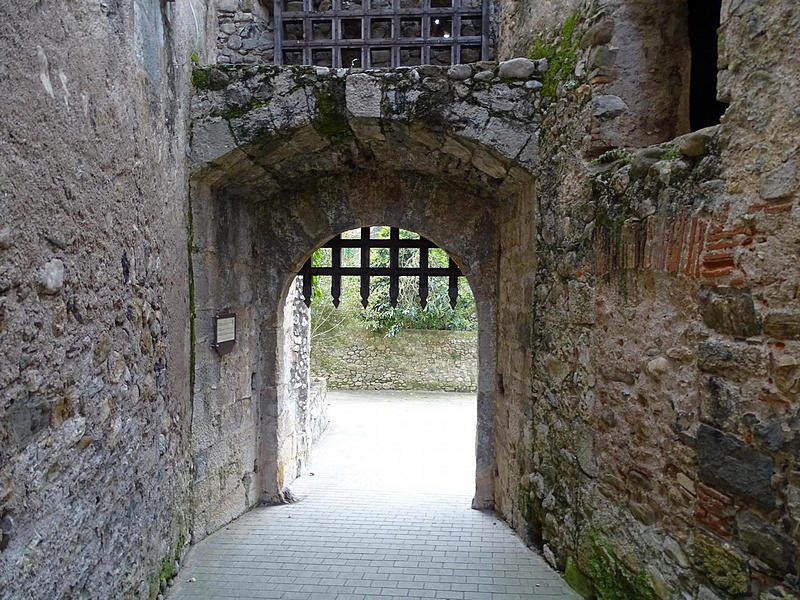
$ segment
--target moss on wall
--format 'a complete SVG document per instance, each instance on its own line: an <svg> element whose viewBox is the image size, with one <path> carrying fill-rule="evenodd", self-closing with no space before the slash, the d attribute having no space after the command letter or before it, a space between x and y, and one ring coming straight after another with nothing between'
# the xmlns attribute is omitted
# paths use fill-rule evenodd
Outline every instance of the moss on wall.
<svg viewBox="0 0 800 600"><path fill-rule="evenodd" d="M594 532L588 536L588 544L584 554L586 574L591 580L597 600L656 600L657 597L646 572L642 571L634 572L630 569L619 559L611 546L598 534ZM580 573L576 565L572 578L576 582Z"/></svg>
<svg viewBox="0 0 800 600"><path fill-rule="evenodd" d="M581 37L580 33L575 32L580 19L580 12L575 12L564 24L560 30L559 42L553 43L548 43L542 35L537 38L528 53L529 57L533 59L547 59L549 63L549 68L543 79L542 95L555 98L558 84L573 75L577 61L577 52Z"/></svg>

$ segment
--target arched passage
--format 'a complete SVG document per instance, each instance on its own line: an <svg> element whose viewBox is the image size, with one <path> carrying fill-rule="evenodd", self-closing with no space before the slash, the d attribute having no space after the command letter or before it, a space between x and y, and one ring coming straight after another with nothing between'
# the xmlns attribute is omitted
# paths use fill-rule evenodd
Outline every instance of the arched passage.
<svg viewBox="0 0 800 600"><path fill-rule="evenodd" d="M309 256L322 244L340 232L379 223L420 233L451 254L468 279L474 293L479 321L479 359L475 507L490 508L494 505L494 483L497 476L494 441L500 379L497 355L498 325L498 299L509 284L500 277L505 259L520 249L502 250L508 227L522 223L516 217L523 197L529 204L532 184L529 174L490 149L422 127L402 126L405 136L384 136L380 150L354 140L301 149L315 134L306 126L275 142L238 148L196 173L192 183L193 237L192 251L195 286L195 321L196 337L193 433L195 444L195 530L201 537L260 501L277 499L293 474L286 467L294 462L289 433L293 428L288 393L289 358L286 347L283 303L293 279ZM236 313L239 334L234 351L221 358L210 347L213 316L222 309ZM496 179L475 166L476 161L493 161L504 170ZM446 150L448 139L469 151L467 156L457 157ZM520 311L502 311L512 321ZM352 125L376 126L370 120ZM509 322L508 329L525 329Z"/></svg>

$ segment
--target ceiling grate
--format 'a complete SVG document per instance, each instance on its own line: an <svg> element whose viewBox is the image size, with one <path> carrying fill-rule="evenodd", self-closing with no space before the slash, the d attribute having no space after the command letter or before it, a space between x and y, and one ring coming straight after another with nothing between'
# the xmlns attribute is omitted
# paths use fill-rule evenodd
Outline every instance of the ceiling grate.
<svg viewBox="0 0 800 600"><path fill-rule="evenodd" d="M482 0L275 0L275 64L355 68L383 68L426 64L445 65L475 62L488 59L488 4Z"/></svg>

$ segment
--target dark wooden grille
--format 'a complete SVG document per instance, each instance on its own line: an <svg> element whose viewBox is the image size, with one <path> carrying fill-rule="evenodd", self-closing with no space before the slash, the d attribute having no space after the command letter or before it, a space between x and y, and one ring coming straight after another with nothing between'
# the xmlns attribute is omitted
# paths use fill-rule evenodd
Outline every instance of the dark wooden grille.
<svg viewBox="0 0 800 600"><path fill-rule="evenodd" d="M275 0L275 64L298 64L334 67L378 68L427 64L444 65L473 62L488 59L488 5L486 0Z"/></svg>
<svg viewBox="0 0 800 600"><path fill-rule="evenodd" d="M458 297L458 277L464 276L453 260L448 258L448 267L429 267L429 250L439 247L420 235L419 239L401 239L399 228L390 228L390 235L388 239L372 239L369 226L360 229L360 239L344 239L340 234L321 247L331 249L331 266L314 266L311 257L304 265L299 273L303 278L302 295L307 306L311 305L313 280L313 276L331 276L331 295L334 306L338 307L340 302L342 276L356 276L360 278L360 293L363 307L367 307L370 293L370 277L389 276L391 306L396 308L399 294L399 277L419 277L419 291L420 303L423 308L427 305L429 277L448 277L448 293L451 307L455 308ZM401 248L419 249L419 267L400 267L399 254ZM342 248L360 248L360 267L342 267ZM389 248L389 267L370 266L371 252L372 248Z"/></svg>

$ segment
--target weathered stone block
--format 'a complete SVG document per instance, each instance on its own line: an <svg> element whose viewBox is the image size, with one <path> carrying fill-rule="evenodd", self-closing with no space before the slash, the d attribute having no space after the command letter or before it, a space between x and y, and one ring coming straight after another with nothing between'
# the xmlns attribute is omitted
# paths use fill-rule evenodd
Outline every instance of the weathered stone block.
<svg viewBox="0 0 800 600"><path fill-rule="evenodd" d="M612 365L601 366L600 371L604 378L611 381L615 381L632 385L635 381L634 373Z"/></svg>
<svg viewBox="0 0 800 600"><path fill-rule="evenodd" d="M447 74L450 79L458 80L459 81L469 79L472 75L472 67L469 65L454 65L448 69Z"/></svg>
<svg viewBox="0 0 800 600"><path fill-rule="evenodd" d="M760 179L760 194L763 199L768 200L776 200L790 195L796 187L797 182L798 166L797 161L789 161L768 172L763 174Z"/></svg>
<svg viewBox="0 0 800 600"><path fill-rule="evenodd" d="M720 377L712 376L708 382L708 396L705 396L701 402L700 419L720 429L728 429L733 427L735 419L738 415L741 398L738 388L732 383Z"/></svg>
<svg viewBox="0 0 800 600"><path fill-rule="evenodd" d="M220 11L232 12L236 12L239 8L239 0L217 0L217 9Z"/></svg>
<svg viewBox="0 0 800 600"><path fill-rule="evenodd" d="M584 49L610 42L612 38L615 26L614 20L609 18L605 18L595 24L586 31L580 41L580 47Z"/></svg>
<svg viewBox="0 0 800 600"><path fill-rule="evenodd" d="M782 356L777 362L776 369L775 382L780 391L789 395L800 393L800 360L791 356Z"/></svg>
<svg viewBox="0 0 800 600"><path fill-rule="evenodd" d="M792 572L797 565L797 546L788 536L778 531L751 512L742 512L737 517L736 521L738 533L738 538L742 541L749 551L781 574Z"/></svg>
<svg viewBox="0 0 800 600"><path fill-rule="evenodd" d="M800 595L789 590L783 586L775 586L761 592L759 596L759 600L800 600Z"/></svg>
<svg viewBox="0 0 800 600"><path fill-rule="evenodd" d="M0 250L5 250L11 247L13 241L13 237L11 227L5 224L0 230Z"/></svg>
<svg viewBox="0 0 800 600"><path fill-rule="evenodd" d="M589 69L602 68L609 68L613 67L617 59L618 50L607 45L598 45L591 50L589 57Z"/></svg>
<svg viewBox="0 0 800 600"><path fill-rule="evenodd" d="M348 75L346 83L346 105L349 112L355 117L379 118L381 115L381 102L382 94L379 80L363 73Z"/></svg>
<svg viewBox="0 0 800 600"><path fill-rule="evenodd" d="M717 129L716 126L702 129L685 135L676 140L676 145L678 152L684 156L692 158L696 158L706 154L708 145Z"/></svg>
<svg viewBox="0 0 800 600"><path fill-rule="evenodd" d="M23 447L39 432L49 425L51 418L50 413L51 407L42 399L31 398L26 401L22 397L18 397L6 412L3 426L12 445L18 447Z"/></svg>
<svg viewBox="0 0 800 600"><path fill-rule="evenodd" d="M504 79L529 79L536 71L536 66L533 60L525 58L515 58L502 62L499 66L499 76Z"/></svg>
<svg viewBox="0 0 800 600"><path fill-rule="evenodd" d="M592 115L597 118L602 120L609 119L616 117L628 110L628 106L620 97L613 95L600 95L593 99Z"/></svg>
<svg viewBox="0 0 800 600"><path fill-rule="evenodd" d="M667 373L671 369L671 364L669 360L661 355L647 362L646 370L651 376L657 379Z"/></svg>
<svg viewBox="0 0 800 600"><path fill-rule="evenodd" d="M210 162L234 150L237 146L230 129L229 123L221 118L213 121L195 124L192 141L192 157L198 163Z"/></svg>
<svg viewBox="0 0 800 600"><path fill-rule="evenodd" d="M764 333L772 337L783 340L788 339L800 339L800 313L778 312L772 312L767 314L764 320Z"/></svg>
<svg viewBox="0 0 800 600"><path fill-rule="evenodd" d="M734 494L765 509L772 509L775 505L775 495L770 483L774 468L773 461L771 457L753 448L738 438L706 425L701 424L698 430L696 443L698 456L699 476L704 483L723 491Z"/></svg>
<svg viewBox="0 0 800 600"><path fill-rule="evenodd" d="M580 325L593 325L596 319L595 310L595 299L594 288L586 284L576 281L570 281L568 285L569 291L568 303L570 316L573 323Z"/></svg>
<svg viewBox="0 0 800 600"><path fill-rule="evenodd" d="M761 349L724 342L708 341L699 345L697 355L698 368L703 371L722 374L728 374L735 379L751 376L764 375L766 371L765 361Z"/></svg>
<svg viewBox="0 0 800 600"><path fill-rule="evenodd" d="M761 331L761 327L751 294L747 291L734 288L711 288L701 287L698 293L698 302L701 315L706 325L719 332L739 337L746 337L758 335Z"/></svg>

